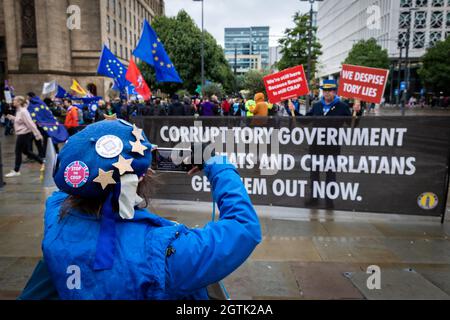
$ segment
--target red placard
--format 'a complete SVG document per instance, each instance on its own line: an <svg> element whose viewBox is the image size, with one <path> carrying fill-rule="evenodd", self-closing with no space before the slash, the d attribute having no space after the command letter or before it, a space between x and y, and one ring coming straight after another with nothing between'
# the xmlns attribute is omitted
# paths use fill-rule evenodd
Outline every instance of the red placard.
<svg viewBox="0 0 450 320"><path fill-rule="evenodd" d="M340 97L352 98L371 103L381 104L387 82L388 80L389 70L381 69L350 65L345 65L344 63L341 73L338 94Z"/></svg>
<svg viewBox="0 0 450 320"><path fill-rule="evenodd" d="M290 99L305 95L309 93L308 83L307 82L303 66L301 65L296 67L290 68L280 72L265 77L264 80L265 85L269 101L273 104Z"/></svg>

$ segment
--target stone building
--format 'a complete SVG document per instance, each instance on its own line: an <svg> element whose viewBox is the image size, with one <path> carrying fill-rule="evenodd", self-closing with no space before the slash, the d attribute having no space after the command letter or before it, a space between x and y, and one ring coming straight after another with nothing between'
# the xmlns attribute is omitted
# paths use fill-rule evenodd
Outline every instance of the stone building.
<svg viewBox="0 0 450 320"><path fill-rule="evenodd" d="M6 78L18 94L25 94L30 91L41 93L43 83L55 80L68 90L74 78L83 86L100 95L104 95L113 80L95 75L103 43L106 44L126 65L131 57L131 53L139 39L143 20L147 19L151 22L156 15L163 15L165 11L164 0L0 0L0 87Z"/></svg>

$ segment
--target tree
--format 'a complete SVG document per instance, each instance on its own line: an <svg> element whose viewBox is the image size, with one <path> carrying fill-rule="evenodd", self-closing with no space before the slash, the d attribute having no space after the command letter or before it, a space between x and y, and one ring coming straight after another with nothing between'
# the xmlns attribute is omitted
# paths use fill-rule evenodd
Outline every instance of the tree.
<svg viewBox="0 0 450 320"><path fill-rule="evenodd" d="M362 40L354 44L349 54L343 63L348 64L369 67L376 68L389 69L390 62L387 50L383 50L382 46L379 46L374 38L367 40Z"/></svg>
<svg viewBox="0 0 450 320"><path fill-rule="evenodd" d="M427 88L432 90L436 93L444 92L445 96L450 94L449 84L450 82L450 63L449 59L450 55L450 36L444 41L437 42L433 47L428 49L422 59L423 65L419 71L419 74L424 84Z"/></svg>
<svg viewBox="0 0 450 320"><path fill-rule="evenodd" d="M203 89L203 91L205 96L210 97L214 95L218 97L220 100L223 96L224 98L224 90L221 84L217 83L209 83L208 85L207 83Z"/></svg>
<svg viewBox="0 0 450 320"><path fill-rule="evenodd" d="M245 75L243 81L243 88L247 91L249 92L249 97L253 98L255 94L261 92L265 94L266 96L266 90L263 78L268 74L267 72L263 72L256 70L249 70Z"/></svg>
<svg viewBox="0 0 450 320"><path fill-rule="evenodd" d="M190 16L182 9L176 17L157 16L152 22L152 26L158 35L165 47L166 51L170 57L180 76L184 82L181 84L156 84L155 77L153 69L145 63L140 63L139 65L144 77L154 90L160 89L164 92L173 93L181 89L185 89L190 92L194 92L199 84L201 84L201 49L202 35L201 31ZM231 92L234 85L234 76L230 67L225 57L223 49L219 46L213 36L205 31L205 78L210 81L222 84L225 90Z"/></svg>
<svg viewBox="0 0 450 320"><path fill-rule="evenodd" d="M298 12L292 17L296 27L286 29L284 37L278 41L281 46L281 51L282 57L277 66L279 70L282 70L299 65L307 65L308 61L309 32L310 20L309 14L302 14ZM311 62L312 74L315 74L316 70L317 60L321 54L321 46L316 36L317 28L313 28L312 32L313 36L312 39Z"/></svg>

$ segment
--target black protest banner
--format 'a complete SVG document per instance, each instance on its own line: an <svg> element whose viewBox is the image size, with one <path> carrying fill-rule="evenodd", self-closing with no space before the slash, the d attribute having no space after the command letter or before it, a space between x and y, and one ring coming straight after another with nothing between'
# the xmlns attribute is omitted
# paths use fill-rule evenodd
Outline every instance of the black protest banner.
<svg viewBox="0 0 450 320"><path fill-rule="evenodd" d="M152 143L167 148L189 146L191 142L206 142L214 140L221 146L218 151L228 156L231 162L235 163L254 204L292 207L435 216L444 215L448 187L447 182L450 139L450 117L371 117L359 119L356 125L348 118L267 118L253 119L228 117L216 118L147 117L134 119L137 125L143 128ZM166 174L161 175L164 185L155 193L155 198L166 199L211 201L210 186L206 178L201 175L192 177L182 174Z"/></svg>

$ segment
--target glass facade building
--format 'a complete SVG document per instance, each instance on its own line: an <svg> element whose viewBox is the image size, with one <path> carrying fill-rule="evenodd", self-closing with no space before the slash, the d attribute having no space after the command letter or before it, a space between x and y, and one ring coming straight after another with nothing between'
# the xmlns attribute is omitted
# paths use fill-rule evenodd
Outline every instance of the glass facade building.
<svg viewBox="0 0 450 320"><path fill-rule="evenodd" d="M235 65L235 60L237 60L237 71L241 74L253 69L265 69L269 68L269 37L270 27L251 27L247 28L225 28L225 55L233 69ZM237 59L234 58L237 52Z"/></svg>

